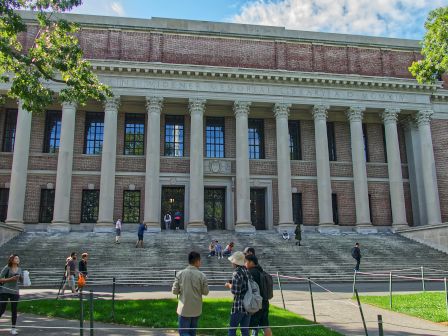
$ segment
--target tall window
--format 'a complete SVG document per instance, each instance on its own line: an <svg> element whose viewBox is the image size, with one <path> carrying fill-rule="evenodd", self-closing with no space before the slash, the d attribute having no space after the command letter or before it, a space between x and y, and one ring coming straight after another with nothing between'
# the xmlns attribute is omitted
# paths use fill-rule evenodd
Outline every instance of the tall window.
<svg viewBox="0 0 448 336"><path fill-rule="evenodd" d="M219 118L213 117L215 118L206 118L206 157L213 158L224 158L224 118Z"/></svg>
<svg viewBox="0 0 448 336"><path fill-rule="evenodd" d="M301 160L302 158L301 147L300 126L300 121L294 121L290 120L288 124L289 128L290 144L290 159L293 160Z"/></svg>
<svg viewBox="0 0 448 336"><path fill-rule="evenodd" d="M55 190L53 189L42 189L41 192L40 205L39 218L39 222L42 223L51 223L51 222L53 218L54 207L55 195Z"/></svg>
<svg viewBox="0 0 448 336"><path fill-rule="evenodd" d="M333 216L333 220L334 224L339 224L338 204L337 195L338 194L332 193L332 194L332 204Z"/></svg>
<svg viewBox="0 0 448 336"><path fill-rule="evenodd" d="M123 222L128 223L139 223L140 219L140 191L133 191L125 190L123 196Z"/></svg>
<svg viewBox="0 0 448 336"><path fill-rule="evenodd" d="M333 122L327 122L327 132L328 142L329 160L332 161L337 161L336 150L335 131L334 124Z"/></svg>
<svg viewBox="0 0 448 336"><path fill-rule="evenodd" d="M248 119L248 131L249 153L249 159L264 159L264 119Z"/></svg>
<svg viewBox="0 0 448 336"><path fill-rule="evenodd" d="M144 155L144 147L145 125L145 114L136 114L126 113L125 118L125 126L124 149L124 155Z"/></svg>
<svg viewBox="0 0 448 336"><path fill-rule="evenodd" d="M104 113L87 112L85 122L85 135L84 150L84 154L101 154L102 150L104 130Z"/></svg>
<svg viewBox="0 0 448 336"><path fill-rule="evenodd" d="M81 219L81 223L94 223L98 220L99 198L99 190L82 190L82 200Z"/></svg>
<svg viewBox="0 0 448 336"><path fill-rule="evenodd" d="M169 156L182 157L184 153L184 116L170 116L166 115L165 118L165 156Z"/></svg>
<svg viewBox="0 0 448 336"><path fill-rule="evenodd" d="M2 151L5 152L13 152L14 150L15 137L16 129L17 117L18 111L15 109L7 109L6 111L5 124L3 140Z"/></svg>
<svg viewBox="0 0 448 336"><path fill-rule="evenodd" d="M292 195L293 209L293 220L295 224L303 224L303 220L302 201L302 193L293 193Z"/></svg>
<svg viewBox="0 0 448 336"><path fill-rule="evenodd" d="M0 222L5 222L7 215L8 202L9 194L9 189L7 188L0 188Z"/></svg>
<svg viewBox="0 0 448 336"><path fill-rule="evenodd" d="M45 132L44 139L44 144L43 153L56 153L59 148L60 144L61 125L62 111L47 111L46 114Z"/></svg>
<svg viewBox="0 0 448 336"><path fill-rule="evenodd" d="M369 154L368 141L367 124L363 123L362 125L363 137L364 146L365 158L366 162L368 162L370 161Z"/></svg>
<svg viewBox="0 0 448 336"><path fill-rule="evenodd" d="M387 153L386 141L385 128L384 124L382 124L382 131L383 143L383 147L385 163L387 163L388 162Z"/></svg>

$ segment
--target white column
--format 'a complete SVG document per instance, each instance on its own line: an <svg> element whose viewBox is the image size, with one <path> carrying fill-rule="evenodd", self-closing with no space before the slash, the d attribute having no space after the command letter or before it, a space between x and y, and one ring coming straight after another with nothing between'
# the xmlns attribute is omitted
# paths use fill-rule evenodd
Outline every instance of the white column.
<svg viewBox="0 0 448 336"><path fill-rule="evenodd" d="M279 221L278 230L281 232L286 231L292 231L293 233L295 227L293 222L292 207L291 175L290 156L288 117L291 104L279 103L274 105L274 112L276 119L277 160L278 190L279 214Z"/></svg>
<svg viewBox="0 0 448 336"><path fill-rule="evenodd" d="M52 232L57 231L67 232L70 231L69 211L70 209L72 173L75 124L76 111L77 105L74 103L67 102L62 104L62 119L61 126L60 145L58 155L58 159L55 194L54 212L52 224L48 226L48 231Z"/></svg>
<svg viewBox="0 0 448 336"><path fill-rule="evenodd" d="M237 218L235 228L235 232L255 232L255 227L251 224L250 209L250 176L248 150L248 116L251 103L244 101L236 101L234 104L234 111L236 119L236 196Z"/></svg>
<svg viewBox="0 0 448 336"><path fill-rule="evenodd" d="M356 214L356 225L362 228L357 228L358 231L363 229L362 227L371 226L370 217L367 176L364 143L362 125L363 114L366 108L362 106L351 106L347 112L347 116L350 122L351 144L353 171L354 185Z"/></svg>
<svg viewBox="0 0 448 336"><path fill-rule="evenodd" d="M12 168L11 173L8 206L7 217L5 223L19 228L23 228L24 224L23 220L27 178L27 172L29 153L29 149L31 129L32 113L29 112L22 107L22 102L19 101L18 115L17 119Z"/></svg>
<svg viewBox="0 0 448 336"><path fill-rule="evenodd" d="M189 100L189 110L191 118L190 153L190 175L189 198L189 222L187 228L187 232L206 232L207 228L204 224L204 200L203 153L203 117L206 99L194 98Z"/></svg>
<svg viewBox="0 0 448 336"><path fill-rule="evenodd" d="M432 110L420 110L417 115L417 122L420 135L421 154L424 189L425 193L425 201L427 213L427 224L441 224L441 217L439 197L433 148L430 124L430 122L433 112Z"/></svg>
<svg viewBox="0 0 448 336"><path fill-rule="evenodd" d="M327 127L326 123L329 106L325 105L314 105L312 112L314 120L315 132L316 161L317 177L318 198L319 218L319 226L330 226L334 225L333 221L332 204L332 195L329 158L328 147Z"/></svg>
<svg viewBox="0 0 448 336"><path fill-rule="evenodd" d="M400 153L397 129L397 119L401 109L393 108L386 108L382 114L385 129L386 147L388 162L388 169L392 215L392 224L394 228L405 227L407 226L406 212L404 195Z"/></svg>
<svg viewBox="0 0 448 336"><path fill-rule="evenodd" d="M148 227L148 231L153 232L161 232L160 217L160 208L161 204L160 197L160 184L159 180L160 168L160 117L163 105L163 97L146 97L146 107L148 118L148 126L146 132L147 145L146 156L145 190L144 218L144 222Z"/></svg>
<svg viewBox="0 0 448 336"><path fill-rule="evenodd" d="M114 208L115 182L116 151L117 141L117 119L119 103L120 102L119 98L110 98L105 103L104 126L104 132L102 152L101 172L99 209L98 220L95 229L96 232L109 231L113 229L112 225L114 220L113 216Z"/></svg>

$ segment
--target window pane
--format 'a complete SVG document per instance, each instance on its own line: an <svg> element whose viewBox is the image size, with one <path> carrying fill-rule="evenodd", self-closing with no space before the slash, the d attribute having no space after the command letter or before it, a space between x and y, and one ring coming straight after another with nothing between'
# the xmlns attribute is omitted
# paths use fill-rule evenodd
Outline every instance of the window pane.
<svg viewBox="0 0 448 336"><path fill-rule="evenodd" d="M300 121L289 121L289 125L290 147L290 159L293 160L302 160L301 149L300 126Z"/></svg>
<svg viewBox="0 0 448 336"><path fill-rule="evenodd" d="M85 128L85 139L84 154L102 154L102 147L104 131L104 113L88 112L86 113Z"/></svg>
<svg viewBox="0 0 448 336"><path fill-rule="evenodd" d="M140 191L130 191L126 190L128 191L124 191L123 200L123 222L128 223L140 223Z"/></svg>
<svg viewBox="0 0 448 336"><path fill-rule="evenodd" d="M184 126L184 116L170 116L166 115L165 118L165 156L172 156L181 157L183 156Z"/></svg>
<svg viewBox="0 0 448 336"><path fill-rule="evenodd" d="M224 158L224 118L206 118L206 157L215 158Z"/></svg>
<svg viewBox="0 0 448 336"><path fill-rule="evenodd" d="M335 132L334 127L334 123L332 122L327 122L327 132L328 142L329 160L331 161L335 161L337 160L336 153Z"/></svg>
<svg viewBox="0 0 448 336"><path fill-rule="evenodd" d="M51 223L51 222L53 218L54 204L55 196L55 190L53 189L42 189L41 192L40 207L39 218L39 222L42 223Z"/></svg>
<svg viewBox="0 0 448 336"><path fill-rule="evenodd" d="M264 119L249 119L248 124L248 131L249 153L249 159L264 159Z"/></svg>
<svg viewBox="0 0 448 336"><path fill-rule="evenodd" d="M133 114L127 113L125 117L125 126L124 149L124 155L144 155L144 136L145 118L145 114Z"/></svg>
<svg viewBox="0 0 448 336"><path fill-rule="evenodd" d="M9 189L7 188L0 188L0 222L5 222L7 216L7 212L9 195Z"/></svg>
<svg viewBox="0 0 448 336"><path fill-rule="evenodd" d="M17 119L18 111L15 109L7 109L6 111L5 124L2 151L5 152L13 152L14 150L15 136Z"/></svg>
<svg viewBox="0 0 448 336"><path fill-rule="evenodd" d="M363 123L362 125L363 137L364 146L365 158L366 162L368 162L370 161L369 157L368 140L367 128L367 124Z"/></svg>
<svg viewBox="0 0 448 336"><path fill-rule="evenodd" d="M62 111L47 111L46 115L46 119L44 141L44 146L43 153L56 153L59 148L61 127Z"/></svg>
<svg viewBox="0 0 448 336"><path fill-rule="evenodd" d="M95 223L98 219L99 197L99 190L83 190L82 198L81 221L83 223Z"/></svg>

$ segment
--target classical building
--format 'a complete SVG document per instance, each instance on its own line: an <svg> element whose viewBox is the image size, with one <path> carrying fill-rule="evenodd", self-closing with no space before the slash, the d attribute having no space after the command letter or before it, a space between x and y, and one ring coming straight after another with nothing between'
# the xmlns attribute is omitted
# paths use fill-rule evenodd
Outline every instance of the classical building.
<svg viewBox="0 0 448 336"><path fill-rule="evenodd" d="M114 220L121 217L126 225L144 221L152 231L161 231L163 214L180 215L180 227L192 231L224 229L244 232L276 228L290 230L296 222L322 230L354 230L366 232L448 222L448 92L440 81L434 85L419 85L411 76L407 66L420 57L418 41L362 36L295 31L272 27L153 18L149 20L98 16L68 15L69 19L81 23L80 43L100 79L111 87L115 95L104 104L93 101L84 106L69 102L49 107L44 115L31 114L23 109L20 102L9 101L0 108L0 220L11 226L53 231L110 229ZM28 49L37 30L29 13L24 13L30 28L20 39ZM0 93L9 89L2 83Z"/></svg>

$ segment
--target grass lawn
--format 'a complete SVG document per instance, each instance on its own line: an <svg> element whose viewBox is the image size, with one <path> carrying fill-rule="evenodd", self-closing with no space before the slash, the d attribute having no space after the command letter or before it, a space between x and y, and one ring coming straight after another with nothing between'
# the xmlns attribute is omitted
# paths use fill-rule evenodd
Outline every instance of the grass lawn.
<svg viewBox="0 0 448 336"><path fill-rule="evenodd" d="M177 317L176 313L177 299L165 299L163 300L115 300L115 322L124 325L151 327L166 327L176 329L177 325ZM30 313L46 316L73 319L79 318L79 300L40 300L39 301L23 302L19 303L19 312ZM228 326L231 303L230 299L205 299L203 311L199 324L200 327L224 327ZM280 325L291 325L314 324L309 321L298 315L271 305L270 310L270 322L271 326ZM308 336L335 336L340 334L321 326L314 327L276 328L272 331L275 335L294 336L299 335ZM94 305L94 320L104 322L113 322L111 316L111 300L95 300ZM207 330L198 332L203 335L227 335L227 330L212 331ZM89 315L87 301L85 307L85 315L87 320Z"/></svg>
<svg viewBox="0 0 448 336"><path fill-rule="evenodd" d="M448 321L445 299L445 292L423 292L425 293L407 294L401 294L393 295L392 300L392 310L398 312L414 316L435 322L444 322ZM361 296L361 302L373 305L382 308L390 310L390 305L389 296Z"/></svg>

